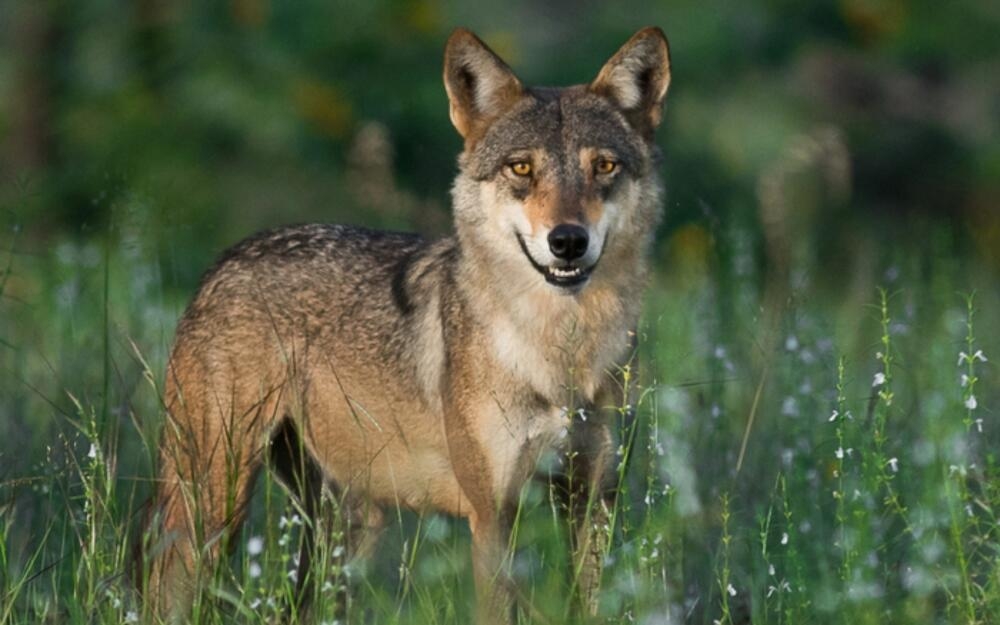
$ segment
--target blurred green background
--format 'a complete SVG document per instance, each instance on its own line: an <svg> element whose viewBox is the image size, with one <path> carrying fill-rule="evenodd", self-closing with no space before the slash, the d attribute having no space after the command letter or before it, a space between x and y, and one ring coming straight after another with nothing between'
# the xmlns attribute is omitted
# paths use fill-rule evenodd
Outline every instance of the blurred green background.
<svg viewBox="0 0 1000 625"><path fill-rule="evenodd" d="M635 29L662 26L672 45L673 79L660 132L667 208L655 251L656 274L642 330L649 388L639 442L650 441L632 480L643 480L650 524L623 537L613 581L622 583L661 533L667 537L654 569L675 588L693 622L712 623L721 600L720 496L734 492L734 579L742 602L752 587L756 614L786 614L786 607L771 605L773 574L753 543L760 515L785 506L785 524L760 540L778 551L792 545L777 573L808 588L789 623L820 608L827 622L930 622L943 612L1000 616L1000 473L996 367L983 362L977 408L954 366L959 350L1000 356L1000 3L983 0L689 1L638 3L252 0L0 0L0 539L0 592L11 588L25 621L82 602L59 596L84 578L74 566L99 552L75 549L86 508L87 450L105 449L108 480L117 485L105 543L119 545L148 494L160 411L158 390L174 327L200 276L223 249L261 228L306 221L346 222L441 235L450 229L449 191L462 143L449 121L441 71L443 43L456 25L472 28L530 84L586 83ZM888 443L865 429L891 410L870 398L886 336L899 360ZM834 438L829 411L845 404L860 416ZM981 315L972 341L965 294L975 291ZM833 467L853 445L866 459L863 467ZM866 497L836 504L829 494L855 485ZM962 600L954 573L986 590ZM92 577L120 579L122 556ZM860 547L842 549L843 529L854 524ZM907 577L911 567L935 576L926 589ZM877 309L877 286L889 291L885 325ZM897 483L885 476L891 453L903 464ZM885 505L899 491L913 515ZM425 598L429 614L441 600L434 589ZM381 568L396 574L392 547ZM854 612L840 610L843 596L856 603ZM555 553L558 541L536 541Z"/></svg>
<svg viewBox="0 0 1000 625"><path fill-rule="evenodd" d="M995 269L1000 268L1000 71L1000 7L980 0L943 2L888 0L603 3L565 1L482 3L427 1L318 2L135 0L5 2L0 5L0 199L5 227L24 227L22 248L34 248L64 234L86 238L118 227L122 213L141 211L141 232L154 236L171 268L168 283L188 291L219 249L264 226L312 220L355 222L440 233L449 226L447 193L461 142L450 126L440 74L442 43L456 24L475 29L528 83L561 84L589 81L606 58L639 26L662 25L671 41L675 73L660 141L664 149L668 200L663 237L685 261L712 261L715 228L737 222L760 235L753 247L762 263L770 240L772 265L806 252L825 266L842 267L871 248L913 239L915 221L946 229L956 252L979 255ZM761 202L769 181L785 188L783 199Z"/></svg>

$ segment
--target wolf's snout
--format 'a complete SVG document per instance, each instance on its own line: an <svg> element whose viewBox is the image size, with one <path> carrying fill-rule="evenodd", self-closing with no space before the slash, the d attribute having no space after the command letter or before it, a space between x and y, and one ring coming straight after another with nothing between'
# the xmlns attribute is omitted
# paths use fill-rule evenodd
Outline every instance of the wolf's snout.
<svg viewBox="0 0 1000 625"><path fill-rule="evenodd" d="M589 236L587 230L579 225L561 224L551 230L548 236L548 241L551 252L558 259L569 261L579 259L586 253L589 242Z"/></svg>

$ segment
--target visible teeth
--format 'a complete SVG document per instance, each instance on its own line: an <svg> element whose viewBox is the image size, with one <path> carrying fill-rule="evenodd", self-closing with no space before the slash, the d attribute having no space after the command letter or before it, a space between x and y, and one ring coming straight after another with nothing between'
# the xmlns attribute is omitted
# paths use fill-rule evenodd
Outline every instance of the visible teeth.
<svg viewBox="0 0 1000 625"><path fill-rule="evenodd" d="M557 277L565 278L579 276L583 271L579 268L571 268L565 269L554 267L550 267L549 270L551 274Z"/></svg>

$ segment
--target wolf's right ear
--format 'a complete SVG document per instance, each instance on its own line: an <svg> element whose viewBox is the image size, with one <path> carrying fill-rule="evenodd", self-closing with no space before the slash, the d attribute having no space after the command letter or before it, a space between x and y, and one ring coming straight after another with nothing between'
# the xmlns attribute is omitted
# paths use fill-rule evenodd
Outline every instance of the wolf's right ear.
<svg viewBox="0 0 1000 625"><path fill-rule="evenodd" d="M663 101L670 83L670 60L668 43L662 30L657 27L648 27L636 32L606 63L589 87L591 91L608 98L618 106L632 125L641 132L650 136L661 121Z"/></svg>
<svg viewBox="0 0 1000 625"><path fill-rule="evenodd" d="M446 45L444 63L444 82L449 97L451 121L463 138L468 138L479 124L487 123L501 114L524 93L521 83L506 64L476 36L468 30L459 28L452 33Z"/></svg>

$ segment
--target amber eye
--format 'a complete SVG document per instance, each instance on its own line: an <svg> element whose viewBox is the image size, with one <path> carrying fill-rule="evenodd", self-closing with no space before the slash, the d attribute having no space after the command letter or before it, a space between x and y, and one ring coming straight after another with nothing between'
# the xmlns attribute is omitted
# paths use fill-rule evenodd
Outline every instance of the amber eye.
<svg viewBox="0 0 1000 625"><path fill-rule="evenodd" d="M513 173L518 176L523 177L529 176L531 174L532 170L531 164L525 161L518 161L510 164L510 168Z"/></svg>
<svg viewBox="0 0 1000 625"><path fill-rule="evenodd" d="M607 175L613 173L618 168L618 163L612 160L606 159L600 159L595 166L595 171L599 174Z"/></svg>

